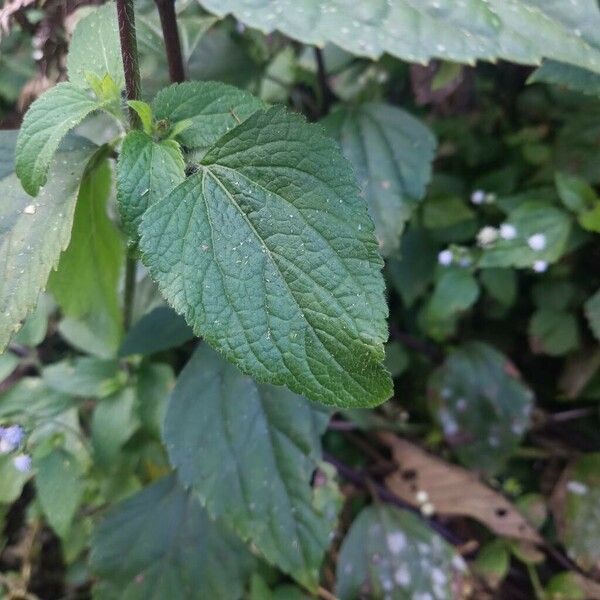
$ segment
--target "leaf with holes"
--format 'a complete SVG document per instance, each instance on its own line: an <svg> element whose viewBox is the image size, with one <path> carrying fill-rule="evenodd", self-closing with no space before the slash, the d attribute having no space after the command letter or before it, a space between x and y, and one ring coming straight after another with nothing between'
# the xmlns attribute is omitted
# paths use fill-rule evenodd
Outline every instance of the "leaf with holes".
<svg viewBox="0 0 600 600"><path fill-rule="evenodd" d="M337 569L336 593L341 600L354 600L360 598L393 598L397 600L409 600L441 598L448 599L462 597L461 589L467 585L467 568L463 560L457 552L413 513L390 506L377 503L362 510L353 523L341 547Z"/></svg>
<svg viewBox="0 0 600 600"><path fill-rule="evenodd" d="M485 343L471 342L463 345L450 354L444 365L433 373L428 383L428 396L431 409L443 430L446 439L462 463L469 467L488 473L493 473L499 470L518 446L529 425L529 416L532 409L533 395L530 389L521 382L517 371L507 358Z"/></svg>
<svg viewBox="0 0 600 600"><path fill-rule="evenodd" d="M347 107L337 110L321 122L341 144L344 155L354 166L361 189L367 201L375 226L382 254L387 256L398 250L401 233L417 202L423 198L426 186L431 177L431 166L436 146L436 139L426 126L408 113L385 103L373 102L353 107Z"/></svg>
<svg viewBox="0 0 600 600"><path fill-rule="evenodd" d="M145 212L140 228L143 259L168 302L184 316L196 334L203 337L246 373L263 382L282 385L313 400L334 406L374 406L391 397L391 379L382 365L387 329L381 262L364 201L358 195L350 167L321 129L278 107L254 115L220 139L204 156L196 173Z"/></svg>
<svg viewBox="0 0 600 600"><path fill-rule="evenodd" d="M240 541L219 524L211 521L196 499L179 485L174 476L168 476L152 484L112 509L98 527L93 538L91 560L92 569L102 582L118 590L116 597L125 600L144 598L170 598L174 600L203 600L207 598L218 598L224 600L238 600L242 595L245 585L254 566L254 559Z"/></svg>
<svg viewBox="0 0 600 600"><path fill-rule="evenodd" d="M164 436L171 461L183 482L194 489L212 517L222 520L254 544L267 560L289 573L306 586L316 590L319 569L336 519L331 503L319 508L310 481L321 455L320 437L325 431L329 418L328 413L318 409L302 398L282 388L256 384L203 343L180 375L168 405Z"/></svg>

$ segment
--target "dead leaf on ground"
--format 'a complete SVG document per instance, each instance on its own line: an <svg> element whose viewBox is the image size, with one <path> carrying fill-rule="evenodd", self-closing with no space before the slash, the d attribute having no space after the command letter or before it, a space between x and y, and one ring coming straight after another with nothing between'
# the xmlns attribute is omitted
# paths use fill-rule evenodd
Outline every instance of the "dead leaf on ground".
<svg viewBox="0 0 600 600"><path fill-rule="evenodd" d="M457 466L449 464L423 450L417 446L388 432L380 432L379 437L391 450L394 461L400 469L386 478L386 484L390 490L403 500L417 507L423 507L424 503L430 503L437 514L448 516L467 516L481 522L496 534L515 539L536 543L543 543L538 533L518 510L505 497L482 483L476 475L469 471Z"/></svg>

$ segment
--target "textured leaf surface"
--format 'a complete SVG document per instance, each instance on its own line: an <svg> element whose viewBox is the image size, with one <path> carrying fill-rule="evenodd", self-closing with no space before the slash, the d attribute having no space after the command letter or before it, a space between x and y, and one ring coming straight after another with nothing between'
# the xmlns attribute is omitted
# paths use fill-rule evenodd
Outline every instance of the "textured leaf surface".
<svg viewBox="0 0 600 600"><path fill-rule="evenodd" d="M117 197L123 226L129 235L136 236L141 217L148 207L164 197L185 179L185 164L179 144L172 140L154 141L151 136L140 131L131 131L124 139L118 162Z"/></svg>
<svg viewBox="0 0 600 600"><path fill-rule="evenodd" d="M391 380L382 365L387 329L381 263L364 201L358 196L351 170L331 140L322 135L321 129L280 108L257 113L223 137L203 158L198 171L165 198L149 208L142 219L140 244L145 261L166 299L193 327L196 334L205 338L243 371L262 381L285 386L321 403L343 406L366 406L379 404L391 396Z"/></svg>
<svg viewBox="0 0 600 600"><path fill-rule="evenodd" d="M77 23L69 48L67 59L67 65L69 80L73 83L84 88L88 87L86 73L91 73L102 79L107 73L119 89L124 87L124 73L122 64L121 51L116 10L116 3L109 2L95 10Z"/></svg>
<svg viewBox="0 0 600 600"><path fill-rule="evenodd" d="M424 197L425 187L431 178L431 167L436 145L435 137L424 124L404 111L380 102L372 102L355 107L347 107L336 111L324 120L323 124L341 144L344 155L353 164L361 190L367 201L370 213L375 223L376 233L382 254L389 255L398 249L404 224L409 219L416 202Z"/></svg>
<svg viewBox="0 0 600 600"><path fill-rule="evenodd" d="M585 570L592 570L600 568L600 452L581 456L565 470L553 494L552 503L560 537L572 558Z"/></svg>
<svg viewBox="0 0 600 600"><path fill-rule="evenodd" d="M444 364L430 378L428 392L432 411L443 429L446 439L452 446L460 461L468 467L490 473L497 471L517 447L528 427L533 398L531 391L519 380L515 367L504 356L488 345L478 342L466 343L451 354Z"/></svg>
<svg viewBox="0 0 600 600"><path fill-rule="evenodd" d="M87 92L69 82L63 82L48 90L33 103L26 114L19 132L16 149L16 172L24 188L30 195L37 196L40 187L45 185L52 160L64 136L94 110L101 108L102 104L90 97Z"/></svg>
<svg viewBox="0 0 600 600"><path fill-rule="evenodd" d="M452 599L461 597L458 592L466 575L466 565L456 551L413 513L390 506L376 504L363 509L353 523L341 547L337 569L336 593L341 600L357 600L361 598L388 598L398 600Z"/></svg>
<svg viewBox="0 0 600 600"><path fill-rule="evenodd" d="M262 101L238 88L217 82L187 82L170 86L160 91L154 99L152 106L156 119L165 119L174 124L187 120L191 123L176 137L182 144L191 149L206 150L224 134L258 110L266 107Z"/></svg>
<svg viewBox="0 0 600 600"><path fill-rule="evenodd" d="M47 455L35 461L34 465L37 471L36 482L36 492L44 513L50 525L60 536L64 536L68 531L84 491L84 483L81 478L82 472L80 467L74 457L65 450L58 448L53 450Z"/></svg>
<svg viewBox="0 0 600 600"><path fill-rule="evenodd" d="M65 249L70 239L73 215L81 177L86 164L96 148L79 140L68 142L57 155L51 169L51 181L35 200L24 192L15 174L11 175L0 181L0 272L4 273L0 280L0 352L6 346L12 333L18 329L22 320L35 307L40 293L45 286L51 269L56 267L61 251Z"/></svg>
<svg viewBox="0 0 600 600"><path fill-rule="evenodd" d="M314 407L306 400L283 388L257 384L219 356L204 343L197 350L179 378L168 406L164 436L172 464L185 484L193 487L212 517L222 519L255 545L267 559L306 585L314 588L318 581L318 572L337 516L316 506L310 481L321 455L320 436L327 427L328 414Z"/></svg>
<svg viewBox="0 0 600 600"><path fill-rule="evenodd" d="M112 509L97 529L93 540L91 562L93 571L103 580L119 588L118 597L124 600L156 598L170 598L174 600L204 600L211 598L226 600L238 600L242 595L245 583L254 565L253 558L239 540L218 524L210 520L199 502L177 484L175 477L171 476L158 481Z"/></svg>
<svg viewBox="0 0 600 600"><path fill-rule="evenodd" d="M525 64L539 64L544 57L578 65L600 72L600 52L585 39L592 30L600 31L600 13L594 0L473 0L458 3L454 0L375 0L351 3L341 0L199 0L204 7L218 15L232 13L243 22L265 32L271 32L276 28L291 37L306 43L321 45L330 41L354 54L375 58L386 52L408 61L426 63L433 57L460 62L472 62L477 59L494 60L500 58Z"/></svg>
<svg viewBox="0 0 600 600"><path fill-rule="evenodd" d="M120 232L108 216L107 205L111 191L111 170L107 160L103 160L85 175L80 187L69 246L61 256L57 271L51 274L49 288L64 314L75 319L92 317L102 326L104 339L112 341L112 345L117 346L122 333L122 315L119 299L119 282L123 264L124 246Z"/></svg>

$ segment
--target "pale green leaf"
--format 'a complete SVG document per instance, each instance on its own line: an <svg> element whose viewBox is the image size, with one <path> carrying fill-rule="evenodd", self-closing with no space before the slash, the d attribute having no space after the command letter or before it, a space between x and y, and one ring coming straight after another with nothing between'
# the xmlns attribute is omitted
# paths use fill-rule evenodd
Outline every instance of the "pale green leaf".
<svg viewBox="0 0 600 600"><path fill-rule="evenodd" d="M164 436L171 461L185 485L193 488L212 517L227 523L245 539L250 540L269 561L311 588L317 586L319 569L335 523L336 514L317 507L310 481L320 457L320 436L326 429L329 414L317 409L304 399L283 388L257 384L221 358L203 343L182 372L170 399L165 424Z"/></svg>
<svg viewBox="0 0 600 600"><path fill-rule="evenodd" d="M23 191L15 174L0 181L0 270L4 275L0 280L0 351L5 348L11 336L19 327L22 321L35 306L51 271L58 264L60 253L65 249L69 242L79 184L85 167L96 148L80 140L70 140L63 145L62 151L58 153L51 168L51 180L35 200Z"/></svg>
<svg viewBox="0 0 600 600"><path fill-rule="evenodd" d="M175 375L171 366L163 363L143 363L137 374L136 386L137 402L137 410L141 423L147 431L154 435L157 439L161 438L167 406L167 400L175 384Z"/></svg>
<svg viewBox="0 0 600 600"><path fill-rule="evenodd" d="M48 90L33 103L26 114L19 132L16 148L16 172L25 190L32 196L37 196L40 187L44 186L48 178L48 171L61 141L67 133L80 123L83 119L95 110L102 108L102 104L89 96L88 92L71 83L63 82ZM62 166L70 164L63 159ZM70 169L62 169L68 173Z"/></svg>
<svg viewBox="0 0 600 600"><path fill-rule="evenodd" d="M16 469L13 463L14 455L4 454L0 454L0 481L3 483L0 486L0 505L5 504L11 504L18 499L22 492L24 485L32 476L32 472L21 472Z"/></svg>
<svg viewBox="0 0 600 600"><path fill-rule="evenodd" d="M74 360L63 360L43 368L42 377L45 384L51 389L71 395L81 397L91 397L98 398L106 396L114 392L119 382L119 365L117 360L111 359L101 359L89 357L79 357Z"/></svg>
<svg viewBox="0 0 600 600"><path fill-rule="evenodd" d="M173 140L156 141L149 135L140 131L131 131L124 139L118 162L117 197L123 226L129 235L137 237L137 230L143 214L147 208L166 196L171 191L185 179L185 163L179 144Z"/></svg>
<svg viewBox="0 0 600 600"><path fill-rule="evenodd" d="M99 7L79 21L76 26L69 47L67 59L67 67L69 80L80 87L85 88L89 87L86 73L92 73L101 79L106 75L110 76L118 88L123 88L125 83L115 2L109 2Z"/></svg>
<svg viewBox="0 0 600 600"><path fill-rule="evenodd" d="M242 370L262 382L285 385L315 401L338 406L372 406L387 400L392 393L390 376L381 365L387 333L381 262L364 201L359 197L350 167L321 129L278 107L257 113L223 137L203 158L196 173L146 212L140 225L142 257L167 300L193 327L195 334L202 336Z"/></svg>
<svg viewBox="0 0 600 600"><path fill-rule="evenodd" d="M2 383L6 378L10 376L19 364L19 358L15 355L9 352L0 355L0 383Z"/></svg>
<svg viewBox="0 0 600 600"><path fill-rule="evenodd" d="M386 52L407 61L425 63L434 58L471 63L478 59L494 61L499 58L524 64L540 64L542 58L551 58L600 72L600 51L588 42L589 32L600 31L600 14L595 0L581 0L575 4L557 0L468 0L459 3L454 0L377 0L349 3L344 0L255 0L198 0L206 9L221 16L231 13L247 25L268 32L277 29L296 40L319 46L332 42L354 54L376 58Z"/></svg>
<svg viewBox="0 0 600 600"><path fill-rule="evenodd" d="M69 530L84 491L84 483L82 479L82 469L74 457L66 451L60 448L56 448L46 455L33 461L37 471L36 482L36 492L44 514L50 525L59 536L65 536Z"/></svg>
<svg viewBox="0 0 600 600"><path fill-rule="evenodd" d="M584 68L551 60L545 60L541 66L533 72L526 82L531 83L546 83L553 84L590 95L596 96L600 96L600 75L597 73Z"/></svg>
<svg viewBox="0 0 600 600"><path fill-rule="evenodd" d="M580 341L579 330L576 316L571 312L562 310L542 309L536 311L531 318L528 330L531 348L534 353L543 353L552 356L562 356L578 348Z"/></svg>
<svg viewBox="0 0 600 600"><path fill-rule="evenodd" d="M488 473L495 473L500 469L518 446L529 426L529 418L533 405L533 395L530 389L521 382L517 371L507 358L490 346L479 342L468 342L452 352L444 364L431 375L428 385L428 397L432 412L443 430L444 436L464 466Z"/></svg>
<svg viewBox="0 0 600 600"><path fill-rule="evenodd" d="M156 482L112 509L96 530L92 545L91 563L93 572L99 576L101 581L115 586L118 591L114 597L123 600L145 600L150 598L178 600L239 600L242 596L245 585L254 567L254 560L243 544L221 525L212 521L194 496L185 492L178 484L173 475Z"/></svg>
<svg viewBox="0 0 600 600"><path fill-rule="evenodd" d="M111 191L111 170L107 160L103 160L86 173L82 181L76 206L70 243L65 252L61 256L57 271L51 274L48 285L51 292L65 315L75 319L85 320L92 317L102 323L103 337L116 349L122 334L122 314L119 297L119 283L125 250L120 233L107 214L107 204Z"/></svg>
<svg viewBox="0 0 600 600"><path fill-rule="evenodd" d="M185 121L191 122L176 138L189 149L206 150L228 131L260 109L265 108L265 104L261 100L238 88L217 82L188 82L169 86L158 93L151 104L156 120L164 119L173 125Z"/></svg>
<svg viewBox="0 0 600 600"><path fill-rule="evenodd" d="M336 594L342 600L358 600L362 598L391 598L395 600L448 599L461 597L459 592L466 577L466 565L455 549L433 531L413 513L379 503L363 509L353 523L341 546L337 568Z"/></svg>
<svg viewBox="0 0 600 600"><path fill-rule="evenodd" d="M387 257L398 249L403 228L417 202L423 198L426 186L431 177L431 166L436 146L436 139L426 126L408 113L385 103L373 102L357 106L339 109L325 119L322 124L340 142L344 155L353 164L361 190L368 204L370 213L374 221L381 252Z"/></svg>

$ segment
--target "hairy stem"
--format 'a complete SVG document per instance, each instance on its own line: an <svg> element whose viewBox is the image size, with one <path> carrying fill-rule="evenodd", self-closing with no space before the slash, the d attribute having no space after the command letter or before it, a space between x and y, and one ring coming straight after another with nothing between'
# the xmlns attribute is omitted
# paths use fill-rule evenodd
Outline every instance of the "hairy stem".
<svg viewBox="0 0 600 600"><path fill-rule="evenodd" d="M141 86L138 53L136 36L135 21L134 4L133 0L116 0L119 31L121 46L121 53L124 71L127 100L136 100L140 99ZM132 128L138 128L140 124L138 115L134 110L130 109L129 114L130 121Z"/></svg>
<svg viewBox="0 0 600 600"><path fill-rule="evenodd" d="M170 79L172 83L177 83L185 80L185 72L178 29L174 4L174 0L155 0L159 15L163 34Z"/></svg>
<svg viewBox="0 0 600 600"><path fill-rule="evenodd" d="M141 83L136 35L134 5L134 0L116 0L122 60L124 69L126 92L128 100L139 100L141 93ZM137 265L136 259L129 254L126 259L126 265L124 291L124 310L123 319L125 331L130 327L134 303ZM130 108L129 115L131 128L140 128L140 119L136 112Z"/></svg>

